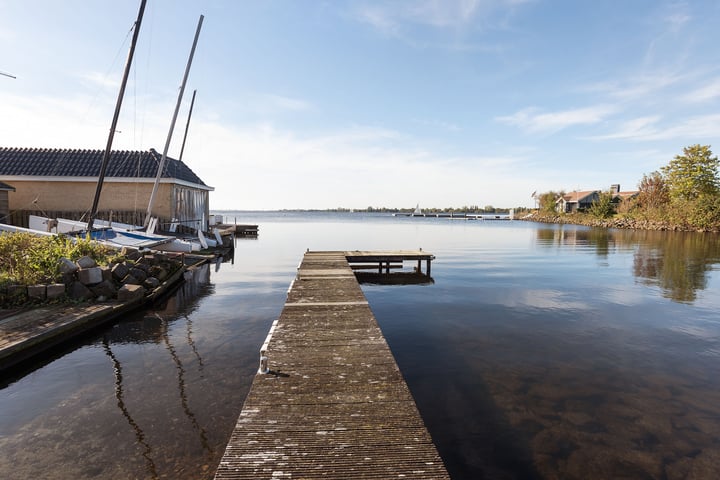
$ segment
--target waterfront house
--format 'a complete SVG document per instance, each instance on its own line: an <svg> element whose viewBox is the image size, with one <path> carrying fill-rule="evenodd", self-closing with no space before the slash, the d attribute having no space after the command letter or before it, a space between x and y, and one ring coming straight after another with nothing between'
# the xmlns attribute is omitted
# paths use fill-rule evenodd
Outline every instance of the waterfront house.
<svg viewBox="0 0 720 480"><path fill-rule="evenodd" d="M599 198L600 190L593 190L591 191L574 191L559 197L556 201L556 211L560 213L573 213L585 210L591 206L593 202L597 201Z"/></svg>
<svg viewBox="0 0 720 480"><path fill-rule="evenodd" d="M635 198L639 195L639 191L620 191L620 185L618 184L611 185L610 193L612 194L612 198L614 203L618 203Z"/></svg>
<svg viewBox="0 0 720 480"><path fill-rule="evenodd" d="M9 201L8 197L9 192L14 192L15 188L3 182L0 182L0 223L8 223L9 215Z"/></svg>
<svg viewBox="0 0 720 480"><path fill-rule="evenodd" d="M14 188L7 195L11 224L27 227L29 214L86 220L93 203L104 150L17 148L0 148L0 182L10 182ZM149 200L162 155L153 149L147 151L111 151L99 202L97 218L117 221L143 225ZM159 183L152 215L158 217L161 228L167 229L171 221L176 220L182 227L207 229L209 213L209 192L215 190L206 184L182 161L167 157Z"/></svg>

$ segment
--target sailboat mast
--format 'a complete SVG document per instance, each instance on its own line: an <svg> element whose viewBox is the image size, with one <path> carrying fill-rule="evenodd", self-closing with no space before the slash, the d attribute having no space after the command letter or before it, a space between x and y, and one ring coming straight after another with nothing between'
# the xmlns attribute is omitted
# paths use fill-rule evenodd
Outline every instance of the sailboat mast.
<svg viewBox="0 0 720 480"><path fill-rule="evenodd" d="M185 145L189 128L189 126L192 114L197 90L194 89L189 110L188 117L186 124L183 140L180 153L178 160L182 161Z"/></svg>
<svg viewBox="0 0 720 480"><path fill-rule="evenodd" d="M167 154L177 118L184 91L201 29L204 16L200 15L194 39L182 82L178 96L178 98L163 152L161 160L159 164L155 181L149 201L144 224L147 227L150 221L157 191L167 157Z"/></svg>
<svg viewBox="0 0 720 480"><path fill-rule="evenodd" d="M97 211L101 191L104 180L107 167L111 153L112 145L122 104L136 45L146 4L146 0L141 0L139 11L135 25L130 47L120 88L105 150L103 156L97 184L96 191L87 226L88 231L92 230L94 221Z"/></svg>

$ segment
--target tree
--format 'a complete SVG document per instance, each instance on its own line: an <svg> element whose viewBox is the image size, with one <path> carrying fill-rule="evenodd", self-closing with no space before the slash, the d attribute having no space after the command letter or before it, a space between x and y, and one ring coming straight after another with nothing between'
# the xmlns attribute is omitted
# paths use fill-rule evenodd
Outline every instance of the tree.
<svg viewBox="0 0 720 480"><path fill-rule="evenodd" d="M603 219L612 216L614 212L613 199L613 195L608 191L604 192L600 192L597 200L593 201L589 209L589 213L597 218Z"/></svg>
<svg viewBox="0 0 720 480"><path fill-rule="evenodd" d="M539 211L550 214L556 213L556 203L557 199L564 195L563 191L558 192L552 191L547 192L537 195L539 207Z"/></svg>
<svg viewBox="0 0 720 480"><path fill-rule="evenodd" d="M644 174L638 185L639 194L638 195L638 202L643 209L650 210L654 210L668 203L670 198L667 183L660 172L655 171L649 174Z"/></svg>
<svg viewBox="0 0 720 480"><path fill-rule="evenodd" d="M720 163L717 156L713 157L709 145L703 145L696 144L683 149L683 155L676 155L672 161L666 166L661 168L668 186L670 197L674 200L693 200L702 195L716 195L720 190L720 181L717 176Z"/></svg>

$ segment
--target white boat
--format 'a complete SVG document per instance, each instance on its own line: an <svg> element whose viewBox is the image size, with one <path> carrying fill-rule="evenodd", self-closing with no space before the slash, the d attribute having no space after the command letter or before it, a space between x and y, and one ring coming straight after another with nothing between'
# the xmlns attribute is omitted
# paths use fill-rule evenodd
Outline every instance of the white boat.
<svg viewBox="0 0 720 480"><path fill-rule="evenodd" d="M188 253L206 248L212 248L218 245L217 240L205 239L205 246L200 238L194 239L183 239L171 236L156 234L152 231L141 231L141 227L128 224L116 223L109 224L109 222L102 220L96 220L97 232L93 228L91 238L113 246L121 247L128 246L164 251ZM31 215L29 219L29 226L31 231L47 232L52 234L83 235L87 232L85 222L59 218L55 219Z"/></svg>

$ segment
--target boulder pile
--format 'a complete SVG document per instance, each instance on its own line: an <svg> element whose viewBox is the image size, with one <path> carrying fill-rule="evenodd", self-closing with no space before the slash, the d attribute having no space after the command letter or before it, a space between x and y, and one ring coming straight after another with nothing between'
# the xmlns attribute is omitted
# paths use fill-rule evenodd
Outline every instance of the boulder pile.
<svg viewBox="0 0 720 480"><path fill-rule="evenodd" d="M56 283L26 286L14 285L0 290L0 307L66 299L77 301L93 301L102 302L112 300L127 302L149 295L174 273L183 266L182 261L157 252L144 252L125 247L120 253L120 260L101 267L90 257L82 257L74 262L66 258L60 259L61 282Z"/></svg>

